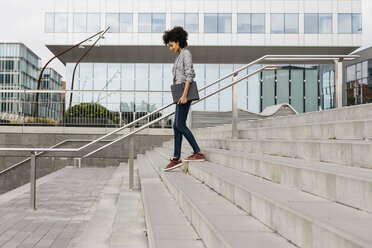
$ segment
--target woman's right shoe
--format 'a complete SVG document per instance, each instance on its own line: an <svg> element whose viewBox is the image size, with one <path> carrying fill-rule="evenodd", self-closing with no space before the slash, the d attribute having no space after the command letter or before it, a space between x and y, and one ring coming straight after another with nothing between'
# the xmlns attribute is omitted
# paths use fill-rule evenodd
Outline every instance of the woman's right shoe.
<svg viewBox="0 0 372 248"><path fill-rule="evenodd" d="M171 162L162 170L167 171L180 167L181 165L182 167L182 161L181 159L177 160L170 159Z"/></svg>

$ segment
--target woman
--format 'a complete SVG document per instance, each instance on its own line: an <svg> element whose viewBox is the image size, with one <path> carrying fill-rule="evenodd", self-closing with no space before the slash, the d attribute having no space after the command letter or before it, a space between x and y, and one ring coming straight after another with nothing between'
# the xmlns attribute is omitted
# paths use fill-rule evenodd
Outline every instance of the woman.
<svg viewBox="0 0 372 248"><path fill-rule="evenodd" d="M194 151L192 155L185 159L185 161L205 161L205 157L201 152L199 147L192 133L186 125L186 121L191 102L187 100L188 91L191 83L197 83L193 80L195 76L193 67L192 56L189 50L186 48L187 44L188 33L180 26L177 26L172 29L163 33L163 40L165 45L169 45L171 51L178 54L175 60L172 72L173 72L173 84L179 84L185 81L185 88L183 93L176 105L175 116L173 125L174 133L174 155L169 164L163 169L166 171L174 169L182 165L182 161L180 158L181 153L182 135L187 139Z"/></svg>

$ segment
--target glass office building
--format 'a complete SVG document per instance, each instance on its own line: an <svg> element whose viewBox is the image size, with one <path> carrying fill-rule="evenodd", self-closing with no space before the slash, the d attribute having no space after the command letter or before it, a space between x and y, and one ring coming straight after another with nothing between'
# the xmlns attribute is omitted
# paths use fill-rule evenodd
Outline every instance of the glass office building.
<svg viewBox="0 0 372 248"><path fill-rule="evenodd" d="M361 56L358 60L350 62L345 63L344 69L345 75L344 85L344 89L346 97L345 102L346 105L352 105L368 103L372 103L372 47L370 47L354 54Z"/></svg>
<svg viewBox="0 0 372 248"><path fill-rule="evenodd" d="M312 1L263 0L197 1L176 1L154 0L127 1L109 0L103 1L62 0L49 3L45 16L45 32L47 47L54 53L110 26L109 33L99 43L77 68L74 89L124 90L128 92L114 93L84 93L74 94L73 102L78 103L83 101L98 102L115 111L133 111L152 106L160 107L171 102L171 93L158 91L169 91L172 80L172 67L175 56L162 42L162 32L177 25L182 26L189 32L189 50L192 52L196 76L195 80L200 88L262 56L270 54L348 54L361 45L361 14L362 10L361 1L356 0L345 1L341 4L336 0ZM299 112L306 112L332 108L334 96L334 65L303 65L289 62L279 70L262 72L238 84L238 107L259 113L266 107L274 104L289 103ZM231 87L193 106L192 110L231 110ZM61 60L67 65L67 89L71 87L72 70L82 51L61 56ZM203 91L202 95L209 93L221 86L231 82L231 78ZM263 65L256 65L240 73L239 77L256 69Z"/></svg>
<svg viewBox="0 0 372 248"><path fill-rule="evenodd" d="M40 70L40 65L41 61L39 57L23 44L18 42L0 42L0 89L8 90L31 89L36 89ZM35 94L31 94L8 92L1 92L1 100L0 111L2 120L16 119L20 119L34 115L34 110ZM47 69L43 75L41 89L48 89L53 86L56 89L61 89L61 76L52 69ZM47 106L41 103L38 107L40 117L51 118L58 118L62 111L60 109L58 115L52 114L53 113L62 106L57 107L54 105ZM41 94L40 103L46 96L46 94ZM61 102L57 97L55 100Z"/></svg>

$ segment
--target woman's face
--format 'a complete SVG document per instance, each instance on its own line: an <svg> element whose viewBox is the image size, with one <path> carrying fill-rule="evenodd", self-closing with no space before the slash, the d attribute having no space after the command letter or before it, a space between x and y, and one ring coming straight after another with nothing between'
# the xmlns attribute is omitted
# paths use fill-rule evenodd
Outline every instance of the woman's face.
<svg viewBox="0 0 372 248"><path fill-rule="evenodd" d="M179 41L175 42L173 41L169 41L168 43L170 50L174 52L175 53L177 53L178 52L180 48L179 43Z"/></svg>

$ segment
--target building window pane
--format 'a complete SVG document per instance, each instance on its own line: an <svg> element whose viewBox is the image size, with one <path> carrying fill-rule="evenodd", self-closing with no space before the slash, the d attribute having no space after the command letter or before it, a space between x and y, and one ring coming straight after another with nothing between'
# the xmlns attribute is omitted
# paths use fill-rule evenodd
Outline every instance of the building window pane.
<svg viewBox="0 0 372 248"><path fill-rule="evenodd" d="M352 66L348 66L347 69L347 82L354 81L356 79L355 70L355 65L350 65Z"/></svg>
<svg viewBox="0 0 372 248"><path fill-rule="evenodd" d="M139 13L138 33L139 32L147 33L151 32L151 13Z"/></svg>
<svg viewBox="0 0 372 248"><path fill-rule="evenodd" d="M338 14L338 32L342 34L350 34L351 32L351 14Z"/></svg>
<svg viewBox="0 0 372 248"><path fill-rule="evenodd" d="M198 14L188 13L186 14L185 15L185 26L187 31L191 33L198 33L199 31L199 16Z"/></svg>
<svg viewBox="0 0 372 248"><path fill-rule="evenodd" d="M81 32L86 32L86 26L87 28L86 19L86 14L84 13L74 13L74 25L73 30L74 32L78 32L83 33Z"/></svg>
<svg viewBox="0 0 372 248"><path fill-rule="evenodd" d="M113 33L118 33L119 31L119 14L117 13L107 13L106 16L106 28L110 27L110 28L108 32Z"/></svg>
<svg viewBox="0 0 372 248"><path fill-rule="evenodd" d="M362 78L367 78L368 76L368 61L364 61L363 63L362 61Z"/></svg>
<svg viewBox="0 0 372 248"><path fill-rule="evenodd" d="M120 33L128 33L133 32L133 15L130 13L121 13L120 16Z"/></svg>
<svg viewBox="0 0 372 248"><path fill-rule="evenodd" d="M67 13L55 13L55 32L60 33L67 32L68 28Z"/></svg>
<svg viewBox="0 0 372 248"><path fill-rule="evenodd" d="M45 31L46 33L50 33L54 32L54 13L46 13L45 16Z"/></svg>
<svg viewBox="0 0 372 248"><path fill-rule="evenodd" d="M204 33L217 33L217 14L205 14L204 17Z"/></svg>
<svg viewBox="0 0 372 248"><path fill-rule="evenodd" d="M231 33L232 27L232 15L230 14L218 14L218 33Z"/></svg>
<svg viewBox="0 0 372 248"><path fill-rule="evenodd" d="M361 14L352 14L352 33L362 33L362 23Z"/></svg>
<svg viewBox="0 0 372 248"><path fill-rule="evenodd" d="M237 18L237 32L240 33L251 33L251 14L242 13L238 13Z"/></svg>
<svg viewBox="0 0 372 248"><path fill-rule="evenodd" d="M100 14L98 13L87 13L87 32L99 32L100 30Z"/></svg>
<svg viewBox="0 0 372 248"><path fill-rule="evenodd" d="M308 34L311 34L318 33L318 14L305 14L304 19L304 32Z"/></svg>
<svg viewBox="0 0 372 248"><path fill-rule="evenodd" d="M165 28L165 14L161 13L153 13L152 16L152 32L156 33L160 33L164 32Z"/></svg>
<svg viewBox="0 0 372 248"><path fill-rule="evenodd" d="M172 13L172 27L179 26L184 27L184 14L182 13Z"/></svg>
<svg viewBox="0 0 372 248"><path fill-rule="evenodd" d="M294 34L298 33L298 14L285 14L285 33L290 33Z"/></svg>
<svg viewBox="0 0 372 248"><path fill-rule="evenodd" d="M252 33L264 33L265 31L265 14L252 14L251 17L252 18L251 21L252 25L251 29Z"/></svg>
<svg viewBox="0 0 372 248"><path fill-rule="evenodd" d="M330 14L319 14L319 33L324 34L328 34L332 33L332 15Z"/></svg>
<svg viewBox="0 0 372 248"><path fill-rule="evenodd" d="M271 14L271 33L276 34L283 34L284 32L284 14Z"/></svg>

